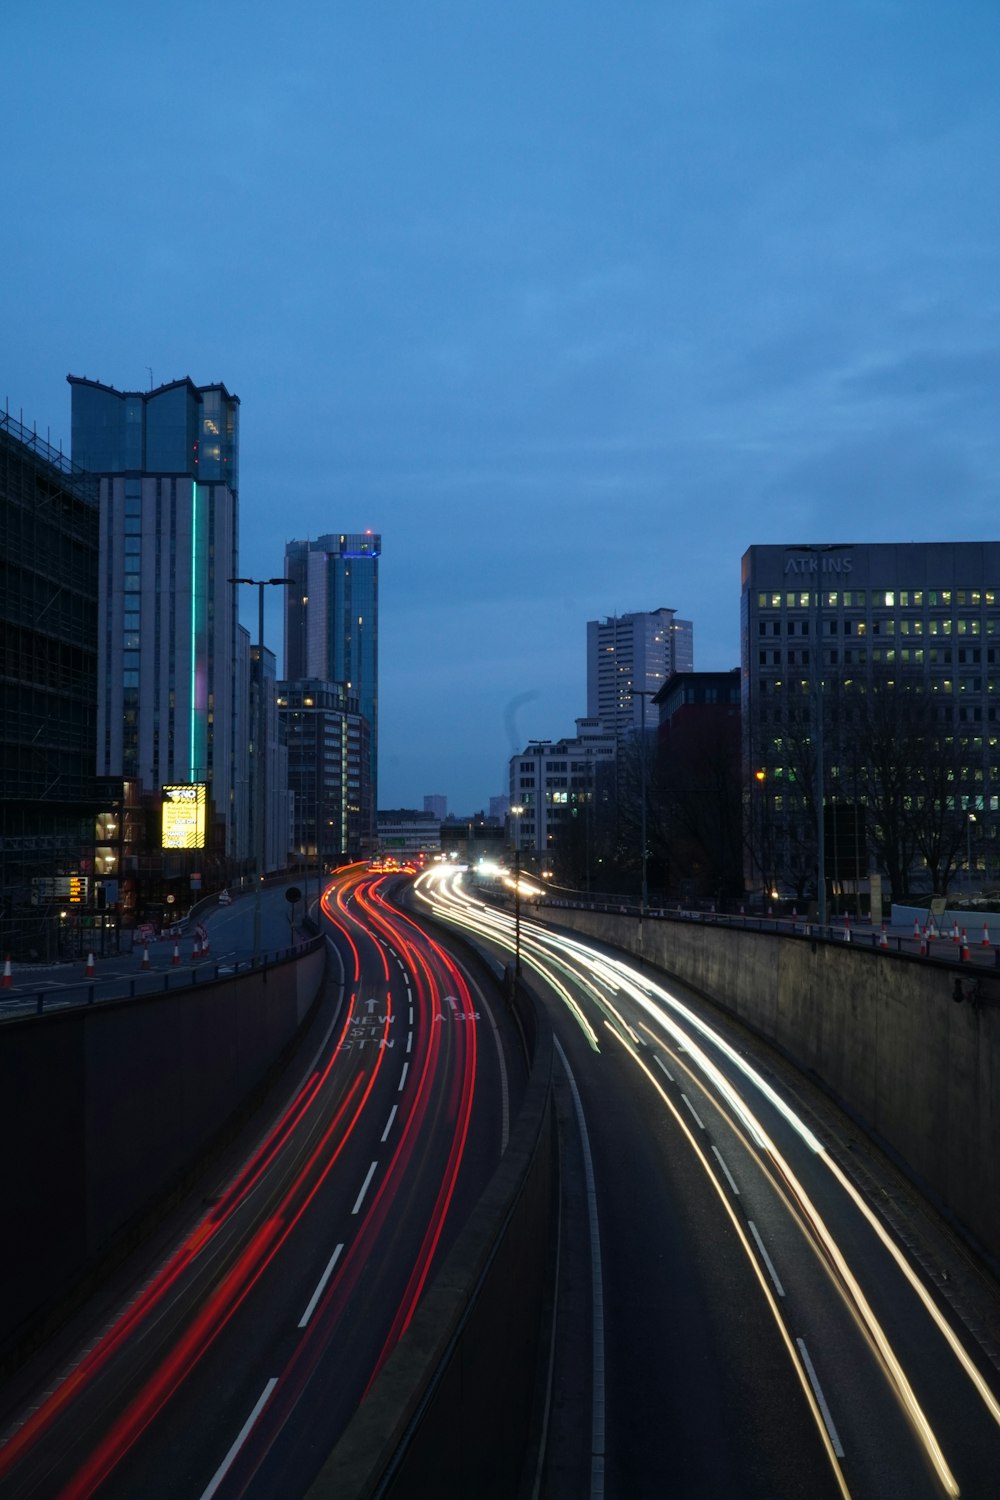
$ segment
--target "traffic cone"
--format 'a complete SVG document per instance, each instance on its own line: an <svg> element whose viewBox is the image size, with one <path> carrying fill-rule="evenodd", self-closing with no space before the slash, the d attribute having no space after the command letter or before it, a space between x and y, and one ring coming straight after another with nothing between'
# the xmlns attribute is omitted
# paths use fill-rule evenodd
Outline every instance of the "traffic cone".
<svg viewBox="0 0 1000 1500"><path fill-rule="evenodd" d="M919 940L921 936L921 932L918 919L915 915L914 920L914 925L913 936L914 940Z"/></svg>
<svg viewBox="0 0 1000 1500"><path fill-rule="evenodd" d="M12 975L10 954L5 957L3 976L0 987L7 988L12 987Z"/></svg>
<svg viewBox="0 0 1000 1500"><path fill-rule="evenodd" d="M960 957L962 961L971 961L971 957L968 945L966 931L963 927L961 935L961 946Z"/></svg>
<svg viewBox="0 0 1000 1500"><path fill-rule="evenodd" d="M953 943L958 944L960 940L960 934L957 919L955 919L953 923L952 938Z"/></svg>
<svg viewBox="0 0 1000 1500"><path fill-rule="evenodd" d="M95 976L95 962L92 950L88 955L85 972L85 977L92 978Z"/></svg>
<svg viewBox="0 0 1000 1500"><path fill-rule="evenodd" d="M852 939L849 913L845 917L844 938L845 942L851 942Z"/></svg>
<svg viewBox="0 0 1000 1500"><path fill-rule="evenodd" d="M992 946L987 924L984 922L982 930L981 946L986 947Z"/></svg>
<svg viewBox="0 0 1000 1500"><path fill-rule="evenodd" d="M148 944L145 944L143 950L143 957L141 965L142 970L147 971L151 968Z"/></svg>
<svg viewBox="0 0 1000 1500"><path fill-rule="evenodd" d="M773 910L771 905L769 903L767 913L768 918L773 918Z"/></svg>
<svg viewBox="0 0 1000 1500"><path fill-rule="evenodd" d="M878 946L882 949L888 949L888 943L886 931L884 923L881 926L881 932Z"/></svg>
<svg viewBox="0 0 1000 1500"><path fill-rule="evenodd" d="M175 941L172 959L171 961L173 966L179 966L180 960L179 946Z"/></svg>
<svg viewBox="0 0 1000 1500"><path fill-rule="evenodd" d="M929 945L926 927L920 936L920 942L919 955L922 957L928 957Z"/></svg>
<svg viewBox="0 0 1000 1500"><path fill-rule="evenodd" d="M209 956L210 946L209 936L206 928L203 932L201 953L203 958Z"/></svg>
<svg viewBox="0 0 1000 1500"><path fill-rule="evenodd" d="M201 940L196 930L194 938L192 953L192 961L197 961L202 957Z"/></svg>

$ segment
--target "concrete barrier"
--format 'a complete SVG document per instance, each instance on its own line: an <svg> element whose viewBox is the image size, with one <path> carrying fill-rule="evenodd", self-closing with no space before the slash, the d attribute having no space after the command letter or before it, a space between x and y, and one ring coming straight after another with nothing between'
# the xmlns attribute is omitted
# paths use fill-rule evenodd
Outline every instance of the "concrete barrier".
<svg viewBox="0 0 1000 1500"><path fill-rule="evenodd" d="M9 1232L0 1236L0 1368L43 1336L53 1316L117 1249L131 1242L143 1220L184 1180L267 1076L296 1035L319 990L325 966L325 947L319 938L284 963L183 989L5 1022L0 1047L0 1139L4 1140L3 1213Z"/></svg>
<svg viewBox="0 0 1000 1500"><path fill-rule="evenodd" d="M819 942L707 924L604 914L565 908L548 914L544 909L535 918L596 938L645 960L727 1010L814 1076L874 1138L995 1267L1000 1261L1000 974L928 965L916 958L853 945ZM953 998L956 980L970 997L959 1004Z"/></svg>

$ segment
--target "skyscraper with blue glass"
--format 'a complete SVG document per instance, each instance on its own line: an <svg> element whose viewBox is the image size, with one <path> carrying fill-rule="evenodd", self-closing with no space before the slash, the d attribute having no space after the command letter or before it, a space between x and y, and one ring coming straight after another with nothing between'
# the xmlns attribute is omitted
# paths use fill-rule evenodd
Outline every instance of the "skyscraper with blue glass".
<svg viewBox="0 0 1000 1500"><path fill-rule="evenodd" d="M100 544L97 755L97 774L139 780L146 791L171 783L208 782L215 818L224 830L224 853L242 855L234 843L237 825L237 598L228 580L238 572L238 399L220 385L197 387L187 378L144 392L124 391L71 375L73 462L100 477Z"/></svg>
<svg viewBox="0 0 1000 1500"><path fill-rule="evenodd" d="M362 533L325 535L310 541L290 541L285 548L285 575L293 579L297 587L285 590L285 678L290 680L313 679L342 685L370 725L369 781L371 810L377 809L378 708L378 572L381 536L368 531ZM359 804L362 800L360 780L357 785Z"/></svg>

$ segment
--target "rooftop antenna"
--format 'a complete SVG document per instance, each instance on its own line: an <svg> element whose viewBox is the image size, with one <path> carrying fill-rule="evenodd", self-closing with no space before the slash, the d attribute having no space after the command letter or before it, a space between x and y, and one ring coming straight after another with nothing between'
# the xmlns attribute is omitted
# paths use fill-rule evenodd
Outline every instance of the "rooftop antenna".
<svg viewBox="0 0 1000 1500"><path fill-rule="evenodd" d="M152 367L147 366L146 368L149 376L149 388L151 392L153 388L153 372Z"/></svg>

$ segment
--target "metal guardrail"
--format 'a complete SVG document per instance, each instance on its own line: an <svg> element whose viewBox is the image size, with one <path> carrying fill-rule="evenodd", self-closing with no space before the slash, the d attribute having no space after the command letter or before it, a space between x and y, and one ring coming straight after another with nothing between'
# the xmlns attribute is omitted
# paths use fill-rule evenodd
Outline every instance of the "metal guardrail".
<svg viewBox="0 0 1000 1500"><path fill-rule="evenodd" d="M317 936L261 954L258 960L223 956L161 969L89 978L84 981L63 986L51 985L43 990L0 991L0 1022L56 1013L117 1001L139 999L232 979L236 975L247 976L258 971L265 975L269 969L302 958L323 944L323 936Z"/></svg>
<svg viewBox="0 0 1000 1500"><path fill-rule="evenodd" d="M884 933L882 928L860 927L829 922L824 926L798 918L753 916L698 911L681 908L649 907L642 910L638 903L613 898L599 901L572 900L544 895L537 900L522 901L522 912L535 906L584 910L656 921L672 921L698 925L711 925L782 936L803 941L828 943L840 947L851 946L863 951L875 951L890 956L905 956L946 968L967 968L969 964L1000 969L1000 945L956 941L950 933L937 935L927 941L910 935Z"/></svg>

